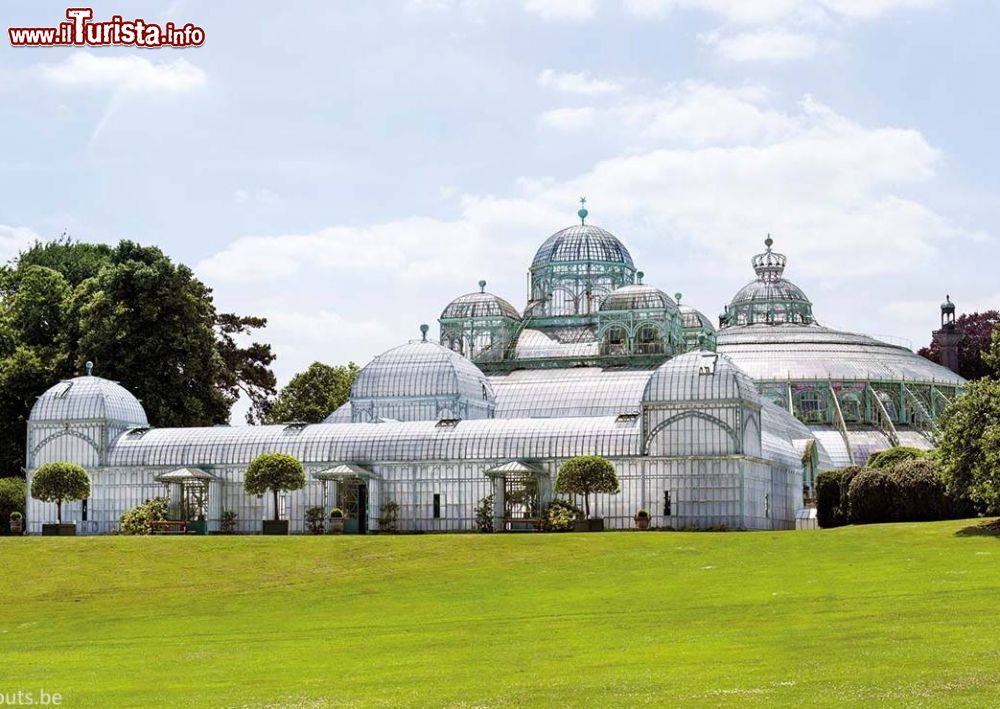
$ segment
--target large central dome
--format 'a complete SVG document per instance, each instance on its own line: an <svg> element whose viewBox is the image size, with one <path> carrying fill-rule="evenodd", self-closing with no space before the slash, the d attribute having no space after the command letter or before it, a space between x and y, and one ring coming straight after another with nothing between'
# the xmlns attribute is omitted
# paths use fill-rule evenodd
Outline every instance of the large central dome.
<svg viewBox="0 0 1000 709"><path fill-rule="evenodd" d="M558 262L597 262L621 264L634 268L631 255L618 238L603 228L586 224L580 224L563 229L550 236L540 247L536 253L532 263L532 269Z"/></svg>

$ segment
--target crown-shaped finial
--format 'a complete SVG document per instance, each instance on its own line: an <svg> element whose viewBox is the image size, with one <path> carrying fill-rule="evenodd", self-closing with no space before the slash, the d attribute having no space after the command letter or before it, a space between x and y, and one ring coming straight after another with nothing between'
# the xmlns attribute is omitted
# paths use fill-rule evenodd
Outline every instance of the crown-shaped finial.
<svg viewBox="0 0 1000 709"><path fill-rule="evenodd" d="M753 257L752 264L759 279L766 281L771 281L779 279L783 276L783 272L786 265L787 260L785 255L772 251L773 241L769 233L764 243L765 243L766 251Z"/></svg>

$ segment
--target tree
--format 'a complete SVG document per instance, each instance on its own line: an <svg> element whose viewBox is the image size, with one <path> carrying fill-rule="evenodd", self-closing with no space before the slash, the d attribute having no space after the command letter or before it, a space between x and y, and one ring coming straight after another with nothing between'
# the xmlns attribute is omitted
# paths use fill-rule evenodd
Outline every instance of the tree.
<svg viewBox="0 0 1000 709"><path fill-rule="evenodd" d="M242 393L252 403L245 416L248 424L262 423L271 405L271 398L276 392L276 378L270 367L275 358L269 345L252 341L241 348L236 337L248 338L254 330L265 328L268 321L264 318L226 313L217 315L216 322L217 349L223 365L219 385L233 401Z"/></svg>
<svg viewBox="0 0 1000 709"><path fill-rule="evenodd" d="M302 489L306 483L305 473L302 464L293 456L281 453L264 453L253 459L247 469L244 478L244 488L248 494L261 496L269 491L273 492L274 512L274 520L279 521L279 492Z"/></svg>
<svg viewBox="0 0 1000 709"><path fill-rule="evenodd" d="M55 502L57 506L57 522L61 524L61 513L63 501L83 500L90 495L90 479L85 470L77 464L62 462L52 462L41 466L33 475L31 485L31 494L33 498L46 502Z"/></svg>
<svg viewBox="0 0 1000 709"><path fill-rule="evenodd" d="M253 331L266 325L264 318L216 313L210 290L197 280L186 266L175 264L159 250L124 241L116 246L86 244L65 238L36 244L20 254L11 265L0 268L0 421L0 475L19 475L24 461L25 423L35 398L58 380L80 374L85 360L95 361L98 375L116 379L142 399L151 423L162 426L193 426L227 422L231 405L241 393L251 400L250 420L260 420L276 387L270 365L275 360L269 345L249 340Z"/></svg>
<svg viewBox="0 0 1000 709"><path fill-rule="evenodd" d="M992 341L988 350L983 353L983 360L993 371L993 377L1000 379L1000 327L993 331Z"/></svg>
<svg viewBox="0 0 1000 709"><path fill-rule="evenodd" d="M968 383L963 393L946 408L940 420L940 448L943 467L948 480L949 491L955 500L970 499L984 512L992 514L1000 513L1000 381L986 378Z"/></svg>
<svg viewBox="0 0 1000 709"><path fill-rule="evenodd" d="M7 522L12 512L19 512L23 515L25 513L26 491L25 481L19 478L0 478L0 529L7 529Z"/></svg>
<svg viewBox="0 0 1000 709"><path fill-rule="evenodd" d="M268 412L266 422L277 423L292 421L301 421L311 423L321 422L349 399L351 387L360 369L353 361L344 366L331 366L315 361L305 371L295 375L281 391Z"/></svg>
<svg viewBox="0 0 1000 709"><path fill-rule="evenodd" d="M983 354L990 350L994 333L1000 324L1000 311L990 310L982 313L963 314L956 319L956 325L964 336L958 346L959 374L969 380L978 379L991 374L991 368L984 360ZM941 364L940 349L937 343L933 339L929 346L918 350L918 354L937 363Z"/></svg>
<svg viewBox="0 0 1000 709"><path fill-rule="evenodd" d="M577 456L567 460L559 467L555 487L556 492L566 494L583 495L584 499L586 516L590 518L590 494L615 494L619 492L619 482L613 465L606 459L600 456Z"/></svg>

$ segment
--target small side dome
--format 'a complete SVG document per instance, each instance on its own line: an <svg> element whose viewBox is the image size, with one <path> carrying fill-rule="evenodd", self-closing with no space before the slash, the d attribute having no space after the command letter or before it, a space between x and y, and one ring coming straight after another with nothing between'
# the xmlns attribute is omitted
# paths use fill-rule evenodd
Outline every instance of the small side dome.
<svg viewBox="0 0 1000 709"><path fill-rule="evenodd" d="M663 403L700 400L744 400L760 403L760 398L752 378L726 356L709 351L698 351L679 355L659 366L648 381L643 396L643 401L650 403Z"/></svg>
<svg viewBox="0 0 1000 709"><path fill-rule="evenodd" d="M613 264L623 264L633 270L634 265L631 255L617 237L602 228L587 224L580 224L563 229L550 236L538 249L530 267L534 269L558 262L599 262Z"/></svg>
<svg viewBox="0 0 1000 709"><path fill-rule="evenodd" d="M481 318L495 318L502 317L520 321L521 316L515 307L504 299L482 289L480 292L469 293L458 297L446 306L439 319L443 320ZM485 289L485 281L482 285Z"/></svg>
<svg viewBox="0 0 1000 709"><path fill-rule="evenodd" d="M677 304L665 293L659 289L647 284L634 284L618 288L605 298L600 307L601 312L611 311L654 310L661 309L673 311L677 311Z"/></svg>
<svg viewBox="0 0 1000 709"><path fill-rule="evenodd" d="M49 421L54 422L101 419L130 426L149 426L147 416L140 402L133 394L116 382L92 375L86 375L62 381L49 389L38 398L31 411L29 420L33 422Z"/></svg>
<svg viewBox="0 0 1000 709"><path fill-rule="evenodd" d="M707 333L716 333L716 328L710 319L700 311L687 304L679 304L678 308L682 318L682 323L685 330L701 330Z"/></svg>
<svg viewBox="0 0 1000 709"><path fill-rule="evenodd" d="M776 325L788 323L814 325L811 302L800 288L783 277L787 261L785 255L772 251L773 239L769 236L765 241L766 251L753 257L752 264L757 277L738 291L720 318L720 323L724 327L760 324Z"/></svg>
<svg viewBox="0 0 1000 709"><path fill-rule="evenodd" d="M489 381L480 369L458 353L431 341L417 340L394 348L377 356L360 371L351 388L352 421L373 421L381 418L407 421L449 418L491 418L495 409L495 394Z"/></svg>

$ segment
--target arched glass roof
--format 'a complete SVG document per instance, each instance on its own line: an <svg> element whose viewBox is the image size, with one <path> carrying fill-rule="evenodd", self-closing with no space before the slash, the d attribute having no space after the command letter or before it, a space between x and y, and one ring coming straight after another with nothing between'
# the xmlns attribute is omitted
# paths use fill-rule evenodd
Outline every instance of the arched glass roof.
<svg viewBox="0 0 1000 709"><path fill-rule="evenodd" d="M751 377L726 356L707 351L698 351L679 355L659 366L646 385L643 397L643 402L661 402L707 400L741 400L760 401L756 387Z"/></svg>
<svg viewBox="0 0 1000 709"><path fill-rule="evenodd" d="M493 402L494 394L488 379L475 365L459 354L434 342L423 340L417 340L394 348L377 356L360 371L351 389L351 399L371 399L391 397L464 397L477 401L483 401L485 392L487 401Z"/></svg>
<svg viewBox="0 0 1000 709"><path fill-rule="evenodd" d="M571 262L590 261L608 263L620 263L634 269L632 258L625 246L611 233L597 226L585 224L571 226L555 233L546 240L537 251L532 264L532 270L556 262Z"/></svg>
<svg viewBox="0 0 1000 709"><path fill-rule="evenodd" d="M717 350L724 353L758 381L806 380L810 381L851 380L897 381L936 383L954 386L963 384L965 380L950 370L922 357L903 347L889 344L865 335L843 332L817 325L799 325L786 323L778 326L763 324L727 327L717 334Z"/></svg>
<svg viewBox="0 0 1000 709"><path fill-rule="evenodd" d="M88 375L62 381L49 389L36 400L29 418L34 422L103 419L138 426L148 426L147 415L138 399L118 383L96 376Z"/></svg>
<svg viewBox="0 0 1000 709"><path fill-rule="evenodd" d="M657 310L659 309L676 310L677 306L673 299L659 289L647 284L634 284L618 288L605 298L600 307L601 311Z"/></svg>
<svg viewBox="0 0 1000 709"><path fill-rule="evenodd" d="M717 330L711 320L701 312L689 305L681 303L678 307L681 314L683 327L687 329L700 328L713 333Z"/></svg>
<svg viewBox="0 0 1000 709"><path fill-rule="evenodd" d="M452 301L443 311L441 315L441 320L452 319L489 318L504 317L518 320L521 316L515 307L507 301L493 294L485 292L476 292L463 295Z"/></svg>

